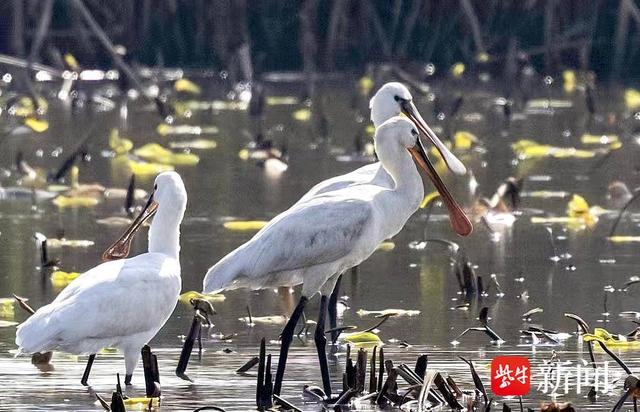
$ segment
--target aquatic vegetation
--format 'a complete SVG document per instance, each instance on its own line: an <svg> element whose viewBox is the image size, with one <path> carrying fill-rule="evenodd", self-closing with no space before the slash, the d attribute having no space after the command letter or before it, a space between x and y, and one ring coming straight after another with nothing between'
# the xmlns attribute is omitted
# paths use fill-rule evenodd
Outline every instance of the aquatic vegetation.
<svg viewBox="0 0 640 412"><path fill-rule="evenodd" d="M377 248L376 251L383 251L387 252L391 251L395 249L395 243L391 241L387 241L380 243Z"/></svg>
<svg viewBox="0 0 640 412"><path fill-rule="evenodd" d="M148 143L139 148L134 150L134 154L139 157L149 161L165 165L170 165L174 166L181 165L195 165L199 163L199 158L197 155L189 153L175 153L156 143Z"/></svg>
<svg viewBox="0 0 640 412"><path fill-rule="evenodd" d="M110 131L108 142L111 149L118 155L123 155L127 153L132 150L133 146L133 142L126 138L120 137L119 130L114 128Z"/></svg>
<svg viewBox="0 0 640 412"><path fill-rule="evenodd" d="M58 195L52 202L57 206L61 208L89 207L94 207L100 203L100 199L92 196L80 196L72 197L64 195Z"/></svg>
<svg viewBox="0 0 640 412"><path fill-rule="evenodd" d="M411 317L419 315L421 312L418 310L396 309L375 310L371 310L359 309L356 313L360 316L374 315L377 316L387 316L402 317L404 316Z"/></svg>
<svg viewBox="0 0 640 412"><path fill-rule="evenodd" d="M297 110L293 112L292 117L296 120L302 122L307 122L311 120L312 113L310 109L308 108L303 108Z"/></svg>
<svg viewBox="0 0 640 412"><path fill-rule="evenodd" d="M586 133L581 136L581 143L588 145L610 145L615 147L619 147L620 140L618 135L614 134L596 135Z"/></svg>
<svg viewBox="0 0 640 412"><path fill-rule="evenodd" d="M14 319L13 318L15 314L14 305L15 301L14 298L0 298L0 318L10 319Z"/></svg>
<svg viewBox="0 0 640 412"><path fill-rule="evenodd" d="M266 99L266 104L269 106L293 105L299 104L299 102L300 102L298 98L294 96L267 96Z"/></svg>
<svg viewBox="0 0 640 412"><path fill-rule="evenodd" d="M457 150L469 150L475 145L481 144L481 141L475 135L470 132L466 131L457 131L453 137L453 148Z"/></svg>
<svg viewBox="0 0 640 412"><path fill-rule="evenodd" d="M28 117L24 120L24 124L32 130L38 133L42 133L47 130L48 130L49 126L49 122L45 120L36 118L34 117Z"/></svg>
<svg viewBox="0 0 640 412"><path fill-rule="evenodd" d="M51 238L47 238L47 246L50 248L59 248L63 247L76 248L87 248L95 245L95 241L81 239Z"/></svg>
<svg viewBox="0 0 640 412"><path fill-rule="evenodd" d="M183 303L189 303L190 305L192 299L201 299L206 300L212 302L222 302L227 298L222 294L203 294L196 291L188 291L183 293L179 297L179 301Z"/></svg>
<svg viewBox="0 0 640 412"><path fill-rule="evenodd" d="M381 346L382 342L378 335L374 333L369 331L370 332L363 332L345 333L340 336L345 341L354 345L357 347L366 347Z"/></svg>
<svg viewBox="0 0 640 412"><path fill-rule="evenodd" d="M453 64L450 69L451 75L455 78L461 78L464 73L465 73L466 67L463 63L459 62L454 64Z"/></svg>
<svg viewBox="0 0 640 412"><path fill-rule="evenodd" d="M205 126L185 125L187 124L179 125L171 125L164 123L160 123L156 129L157 133L162 136L177 135L192 135L213 134L217 134L219 130L216 126Z"/></svg>
<svg viewBox="0 0 640 412"><path fill-rule="evenodd" d="M565 70L562 72L563 84L563 88L565 92L565 93L569 94L575 92L577 84L577 80L576 76L575 71L571 70Z"/></svg>
<svg viewBox="0 0 640 412"><path fill-rule="evenodd" d="M174 170L173 166L169 164L165 164L152 162L148 162L135 157L126 156L124 158L128 167L131 172L137 176L153 176L163 172L170 171Z"/></svg>
<svg viewBox="0 0 640 412"><path fill-rule="evenodd" d="M640 108L640 90L630 88L625 90L624 95L624 101L627 109L631 110L635 110Z"/></svg>
<svg viewBox="0 0 640 412"><path fill-rule="evenodd" d="M247 221L228 221L223 223L224 228L233 231L257 231L263 228L268 223L267 221L253 220Z"/></svg>
<svg viewBox="0 0 640 412"><path fill-rule="evenodd" d="M582 338L586 342L601 342L607 345L608 347L612 347L620 349L636 349L640 348L640 341L634 340L628 340L626 336L622 335L616 335L612 334L603 328L594 328L593 333L585 333Z"/></svg>
<svg viewBox="0 0 640 412"><path fill-rule="evenodd" d="M210 139L194 139L196 140L181 141L177 141L169 142L169 147L176 149L187 149L204 150L208 150L215 149L218 145L217 141Z"/></svg>
<svg viewBox="0 0 640 412"><path fill-rule="evenodd" d="M57 289L60 289L66 287L81 274L78 272L66 272L61 270L57 270L52 273L50 277L52 285Z"/></svg>
<svg viewBox="0 0 640 412"><path fill-rule="evenodd" d="M282 315L271 315L267 316L252 316L242 317L238 318L238 320L248 325L258 324L277 325L283 325L287 322L288 318Z"/></svg>
<svg viewBox="0 0 640 412"><path fill-rule="evenodd" d="M520 160L550 157L562 159L563 158L592 158L599 154L607 154L601 149L586 150L584 149L577 149L573 147L557 147L544 144L540 144L534 141L524 139L510 145ZM612 143L610 147L611 151L622 147L619 143Z"/></svg>
<svg viewBox="0 0 640 412"><path fill-rule="evenodd" d="M185 78L181 78L174 82L174 89L179 92L187 93L197 95L201 94L201 88L191 80Z"/></svg>

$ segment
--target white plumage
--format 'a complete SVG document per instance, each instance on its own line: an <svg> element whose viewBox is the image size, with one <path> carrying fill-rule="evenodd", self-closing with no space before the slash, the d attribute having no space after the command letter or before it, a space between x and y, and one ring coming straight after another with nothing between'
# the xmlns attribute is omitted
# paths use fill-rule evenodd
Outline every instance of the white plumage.
<svg viewBox="0 0 640 412"><path fill-rule="evenodd" d="M75 354L94 354L106 347L116 347L124 352L126 367L126 375L130 377L140 357L140 349L155 336L173 312L181 289L181 275L179 259L179 228L186 206L186 192L180 176L174 172L165 172L156 178L154 192L147 206L157 203L157 212L149 231L149 252L131 258L105 262L85 272L67 286L52 303L42 307L17 328L16 342L21 352L29 353L59 350ZM144 211L136 222L142 223L143 217Z"/></svg>
<svg viewBox="0 0 640 412"><path fill-rule="evenodd" d="M371 255L382 241L396 234L404 225L406 221L417 209L423 197L422 181L407 149L416 146L417 132L413 123L406 119L394 117L376 131L376 150L383 166L395 183L393 187L379 185L372 181L310 196L276 217L249 241L225 257L208 271L203 282L203 288L205 292L246 287L254 289L279 286L292 286L303 282L303 295L309 297L320 291L330 278L360 263ZM334 283L328 282L322 294L330 293Z"/></svg>

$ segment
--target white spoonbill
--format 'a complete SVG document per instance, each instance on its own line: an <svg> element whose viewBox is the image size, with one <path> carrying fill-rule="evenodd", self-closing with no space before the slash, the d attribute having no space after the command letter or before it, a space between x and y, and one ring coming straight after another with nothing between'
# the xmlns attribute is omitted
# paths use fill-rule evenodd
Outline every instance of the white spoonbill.
<svg viewBox="0 0 640 412"><path fill-rule="evenodd" d="M274 394L280 394L288 350L299 318L309 298L321 292L321 305L315 336L325 393L330 398L331 390L325 350L326 340L324 334L325 314L328 298L340 273L359 264L370 256L381 242L397 234L403 227L408 219L418 208L424 194L422 179L412 160L412 156L431 178L448 207L453 226L459 234L466 235L472 231L471 224L444 185L429 160L414 123L403 117L392 117L376 130L375 146L382 166L394 181L392 187L376 184L376 180L316 195L296 204L273 219L249 241L229 254L208 270L203 282L204 293L247 287L253 289L303 285L301 298L282 333L280 354L274 389Z"/></svg>
<svg viewBox="0 0 640 412"><path fill-rule="evenodd" d="M413 98L407 87L398 82L388 82L381 87L371 99L369 103L370 117L375 129L390 118L403 114L413 121L419 131L431 141L439 151L451 171L459 175L466 174L466 168L440 141L424 120L413 102ZM322 181L309 190L298 202L303 202L318 194L340 189L356 184L369 183L372 179L375 184L391 188L395 185L393 179L379 161L359 168L352 172ZM330 298L328 307L330 327L335 330L337 324L337 311L336 306L341 277L338 277L334 291ZM337 337L337 331L331 334L334 341Z"/></svg>
<svg viewBox="0 0 640 412"><path fill-rule="evenodd" d="M125 384L130 384L132 375L141 355L141 348L153 338L165 323L175 308L181 288L181 272L179 260L179 228L186 208L187 196L182 179L176 172L166 172L156 176L154 189L144 209L119 240L108 249L103 256L103 260L110 260L87 271L72 282L49 304L42 307L16 329L16 342L21 353L32 353L59 350L75 354L90 354L81 383L85 386L96 353L106 347L116 347L124 353L126 368ZM148 252L128 259L121 259L127 256L131 239L144 222L155 214L149 230Z"/></svg>
<svg viewBox="0 0 640 412"><path fill-rule="evenodd" d="M376 130L383 123L393 117L403 114L413 121L420 132L432 142L440 153L451 171L458 175L463 175L467 172L465 167L448 149L437 137L424 120L413 102L413 98L407 87L398 82L388 82L382 86L370 100L369 107L371 111L370 118ZM375 177L375 184L393 187L394 181L379 161L359 168L352 172L322 181L309 190L298 202L304 201L318 194L343 188L353 184L366 183Z"/></svg>

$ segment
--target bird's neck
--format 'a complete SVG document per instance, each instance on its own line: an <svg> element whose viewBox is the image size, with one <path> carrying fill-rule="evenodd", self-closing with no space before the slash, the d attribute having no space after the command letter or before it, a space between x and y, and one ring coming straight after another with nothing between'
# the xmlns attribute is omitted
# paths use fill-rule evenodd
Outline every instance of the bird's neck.
<svg viewBox="0 0 640 412"><path fill-rule="evenodd" d="M173 258L178 259L180 250L180 226L184 213L184 208L176 210L170 210L161 206L160 205L149 230L148 251L151 253L161 253Z"/></svg>
<svg viewBox="0 0 640 412"><path fill-rule="evenodd" d="M395 184L394 191L406 196L411 205L417 202L416 207L423 198L424 192L423 183L410 154L406 148L392 142L379 144L377 141L376 146L377 152L383 167L392 178Z"/></svg>

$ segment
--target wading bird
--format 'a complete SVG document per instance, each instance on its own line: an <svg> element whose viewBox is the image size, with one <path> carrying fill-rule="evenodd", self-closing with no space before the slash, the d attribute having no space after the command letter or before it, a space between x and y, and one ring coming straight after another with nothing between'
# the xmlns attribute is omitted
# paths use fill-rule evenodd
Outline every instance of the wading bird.
<svg viewBox="0 0 640 412"><path fill-rule="evenodd" d="M375 146L382 166L393 180L392 187L378 184L375 177L369 182L319 194L297 203L273 219L249 241L229 254L208 270L203 282L203 291L207 293L243 287L254 289L303 285L301 298L282 333L280 354L273 394L280 394L287 356L297 322L308 300L317 293L321 292L321 304L315 336L325 394L331 397L331 389L325 349L326 343L324 328L328 298L340 273L359 264L370 256L381 242L397 234L420 205L424 195L423 182L411 157L426 171L439 191L448 209L452 224L457 233L464 235L471 233L472 225L450 194L429 160L414 123L403 117L393 117L376 129Z"/></svg>
<svg viewBox="0 0 640 412"><path fill-rule="evenodd" d="M116 347L124 353L126 368L125 384L130 384L132 375L141 355L141 348L153 338L165 323L175 308L181 287L181 273L179 259L179 228L185 211L187 199L185 187L179 175L174 172L166 172L157 176L154 188L144 209L119 240L114 243L103 255L105 262L86 272L70 283L56 298L52 303L42 307L17 328L16 340L20 353L32 353L59 350L75 354L90 354L81 383L86 386L89 373L97 352L106 347ZM133 236L146 220L155 215L149 230L148 253L126 259Z"/></svg>
<svg viewBox="0 0 640 412"><path fill-rule="evenodd" d="M466 168L441 142L424 120L413 102L413 98L407 87L398 82L388 82L383 85L370 100L369 104L371 121L376 129L382 124L393 117L401 114L411 119L419 131L435 145L451 171L458 175L466 174ZM322 181L309 190L297 203L304 202L319 194L344 188L352 185L372 182L376 184L390 188L394 187L395 182L380 161L359 168L352 172ZM329 312L330 328L335 329L337 325L337 311L336 306L341 277L339 275L336 285L335 290L330 299ZM333 332L331 340L337 339L337 332Z"/></svg>

